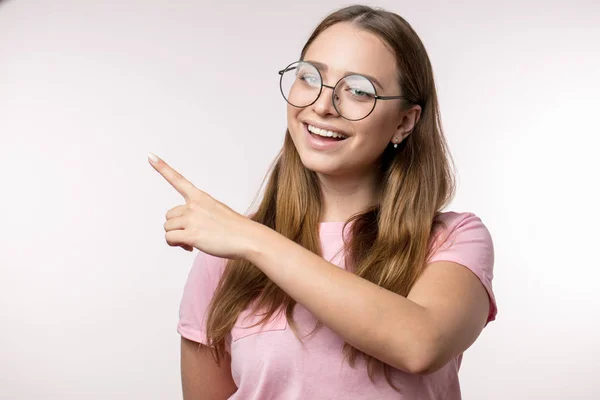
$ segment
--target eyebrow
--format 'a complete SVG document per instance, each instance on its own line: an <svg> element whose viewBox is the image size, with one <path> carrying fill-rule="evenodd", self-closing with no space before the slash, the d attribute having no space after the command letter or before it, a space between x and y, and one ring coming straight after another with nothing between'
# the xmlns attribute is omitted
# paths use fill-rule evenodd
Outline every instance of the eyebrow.
<svg viewBox="0 0 600 400"><path fill-rule="evenodd" d="M345 75L355 74L357 75L361 75L368 78L369 79L374 83L383 91L383 87L379 81L374 77L373 76L362 73L355 72L349 71L345 71ZM317 67L321 70L327 73L328 67L327 65L316 61L310 60L303 60L305 61L315 65Z"/></svg>

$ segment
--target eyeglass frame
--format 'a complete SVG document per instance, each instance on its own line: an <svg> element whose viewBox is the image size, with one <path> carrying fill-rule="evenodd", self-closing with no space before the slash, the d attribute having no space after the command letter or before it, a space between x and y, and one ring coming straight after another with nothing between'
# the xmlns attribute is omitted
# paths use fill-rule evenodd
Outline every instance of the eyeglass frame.
<svg viewBox="0 0 600 400"><path fill-rule="evenodd" d="M374 110L378 100L384 100L403 99L408 100L408 98L404 96L381 96L377 94L376 85L367 77L361 74L353 73L346 75L339 79L334 86L326 85L319 69L317 66L310 62L302 60L299 60L291 63L283 69L277 72L280 76L280 91L287 103L297 108L305 108L314 104L319 98L322 92L323 87L332 89L331 97L333 106L340 117L350 121L359 121L368 117ZM350 119L343 116L336 106L334 97L335 93L335 89L341 81L349 77L350 76L358 76L367 80L372 86L375 92L372 96L374 97L373 107L366 116L358 119ZM291 103L284 94L282 85L283 75L292 65L300 62L308 64L315 68L319 76L321 82L321 86L318 94L313 102L305 106L297 106Z"/></svg>

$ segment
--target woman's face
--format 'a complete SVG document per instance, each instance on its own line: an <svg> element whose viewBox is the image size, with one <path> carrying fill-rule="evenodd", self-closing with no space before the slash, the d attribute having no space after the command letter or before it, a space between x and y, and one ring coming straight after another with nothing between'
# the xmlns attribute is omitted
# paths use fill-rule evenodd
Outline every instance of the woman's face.
<svg viewBox="0 0 600 400"><path fill-rule="evenodd" d="M332 89L324 87L315 103L302 109L287 105L288 128L292 139L304 165L310 170L326 175L364 174L370 170L390 143L400 142L412 127L410 123L401 111L401 100L378 100L372 113L362 120L350 121L339 116L332 102ZM338 23L323 31L313 42L307 50L304 60L322 65L319 69L324 85L334 86L338 80L351 72L374 77L381 86L374 82L378 95L385 96L401 95L398 82L395 56L377 36L347 23ZM347 136L344 140L323 142L320 136L310 133L313 125Z"/></svg>

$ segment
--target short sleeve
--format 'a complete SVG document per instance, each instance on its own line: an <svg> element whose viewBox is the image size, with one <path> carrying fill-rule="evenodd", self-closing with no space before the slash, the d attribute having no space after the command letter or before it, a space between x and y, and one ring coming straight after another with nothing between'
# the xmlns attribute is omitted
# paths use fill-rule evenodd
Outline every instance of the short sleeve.
<svg viewBox="0 0 600 400"><path fill-rule="evenodd" d="M190 340L204 344L207 344L206 331L206 318L209 306L221 276L224 270L226 260L211 256L200 251L197 255L189 272L180 304L179 313L179 319L177 330L180 335Z"/></svg>
<svg viewBox="0 0 600 400"><path fill-rule="evenodd" d="M434 251L428 261L430 263L437 261L448 261L455 262L464 266L473 272L479 279L487 291L490 302L490 308L486 324L494 320L497 314L497 305L492 286L494 262L494 249L491 234L480 218L471 213L462 213L448 212L442 214L440 218L446 225L437 234Z"/></svg>

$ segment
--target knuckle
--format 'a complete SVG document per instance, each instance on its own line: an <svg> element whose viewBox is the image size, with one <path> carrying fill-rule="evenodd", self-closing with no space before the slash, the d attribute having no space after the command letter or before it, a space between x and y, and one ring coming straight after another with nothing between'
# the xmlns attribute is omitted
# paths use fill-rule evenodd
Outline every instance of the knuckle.
<svg viewBox="0 0 600 400"><path fill-rule="evenodd" d="M180 244L178 240L174 240L176 239L172 236L171 232L167 232L165 235L165 241L171 246L177 246Z"/></svg>

